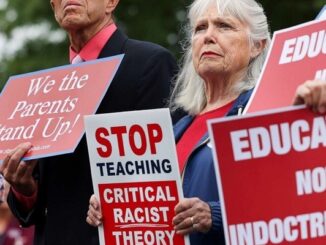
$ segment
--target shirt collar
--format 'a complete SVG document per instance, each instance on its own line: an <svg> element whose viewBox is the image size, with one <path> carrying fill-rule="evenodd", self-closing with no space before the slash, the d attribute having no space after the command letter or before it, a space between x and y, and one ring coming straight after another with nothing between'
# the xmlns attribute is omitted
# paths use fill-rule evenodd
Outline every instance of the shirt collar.
<svg viewBox="0 0 326 245"><path fill-rule="evenodd" d="M73 50L71 46L70 45L69 56L70 63L71 63L75 56L79 55L84 61L94 60L94 59L98 58L99 55L104 46L109 39L115 31L117 29L116 24L112 23L101 30L87 42L85 46L83 47L79 53L77 53Z"/></svg>

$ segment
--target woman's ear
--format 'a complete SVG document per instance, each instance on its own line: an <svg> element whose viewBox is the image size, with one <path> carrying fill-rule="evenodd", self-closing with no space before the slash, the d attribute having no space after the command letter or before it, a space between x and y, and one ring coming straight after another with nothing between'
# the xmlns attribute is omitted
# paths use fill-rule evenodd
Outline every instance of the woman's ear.
<svg viewBox="0 0 326 245"><path fill-rule="evenodd" d="M253 59L256 57L262 52L266 45L266 41L265 39L263 40L255 41L252 46L251 48L251 52L250 56L252 60Z"/></svg>

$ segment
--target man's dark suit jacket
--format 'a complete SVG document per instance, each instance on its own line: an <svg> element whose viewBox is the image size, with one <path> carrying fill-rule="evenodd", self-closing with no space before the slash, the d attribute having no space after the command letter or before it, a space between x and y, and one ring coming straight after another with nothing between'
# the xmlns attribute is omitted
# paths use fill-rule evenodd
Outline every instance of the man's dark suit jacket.
<svg viewBox="0 0 326 245"><path fill-rule="evenodd" d="M19 205L12 192L9 193L8 202L13 212L23 226L35 225L35 244L68 245L98 245L98 231L86 223L86 218L90 196L93 192L89 160L86 141L84 136L73 154L69 154L47 158L40 160L36 173L39 180L39 189L36 207L29 213L22 212ZM177 69L175 60L167 50L157 45L151 43L128 39L124 34L117 30L106 44L100 54L99 58L125 53L125 56L99 108L97 113L104 113L159 108L164 106L170 91L170 82Z"/></svg>

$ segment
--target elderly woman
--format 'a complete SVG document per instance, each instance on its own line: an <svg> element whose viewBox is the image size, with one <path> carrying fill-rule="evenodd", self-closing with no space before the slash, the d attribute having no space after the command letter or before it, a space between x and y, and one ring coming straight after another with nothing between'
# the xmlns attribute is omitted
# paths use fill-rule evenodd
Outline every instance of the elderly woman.
<svg viewBox="0 0 326 245"><path fill-rule="evenodd" d="M263 65L270 42L270 35L266 17L262 8L255 0L195 0L189 10L189 36L185 52L183 66L177 79L170 103L172 111L180 109L189 113L173 127L177 144L177 151L183 182L184 199L175 207L175 215L173 222L177 234L189 234L192 245L202 244L208 245L224 244L222 218L212 154L210 146L206 123L208 119L241 114L249 99ZM295 104L305 103L313 107L315 111L325 112L326 98L326 86L321 82L307 82L299 87L295 99ZM90 201L90 208L88 213L87 222L93 225L99 225L102 217L99 208L98 202L93 195Z"/></svg>
<svg viewBox="0 0 326 245"><path fill-rule="evenodd" d="M191 6L189 12L189 39L184 58L184 63L177 80L172 96L171 106L172 110L182 109L189 114L178 122L174 127L179 163L183 179L183 188L185 199L178 204L175 209L176 215L173 220L177 233L190 235L191 244L224 244L223 230L221 212L212 154L210 146L206 123L208 119L240 114L246 105L264 62L270 41L270 35L266 17L262 8L253 0L196 0Z"/></svg>

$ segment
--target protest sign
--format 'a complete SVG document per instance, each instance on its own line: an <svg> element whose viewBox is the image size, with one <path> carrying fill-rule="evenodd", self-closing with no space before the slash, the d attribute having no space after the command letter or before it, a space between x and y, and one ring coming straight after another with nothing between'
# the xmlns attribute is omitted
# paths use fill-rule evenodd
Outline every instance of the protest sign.
<svg viewBox="0 0 326 245"><path fill-rule="evenodd" d="M273 109L291 105L293 101L296 89L299 85L308 80L321 79L326 80L326 67L325 63L326 57L326 20L317 20L283 30L275 32L273 38L269 53L262 72L251 98L244 112L246 113L259 111L267 109Z"/></svg>
<svg viewBox="0 0 326 245"><path fill-rule="evenodd" d="M100 202L103 215L103 227L99 227L100 244L156 244L188 244L188 238L177 234L173 228L172 219L175 214L173 209L182 197L182 190L179 170L177 162L175 146L169 109L157 109L153 110L116 113L88 116L85 117L86 136L90 160L94 192Z"/></svg>
<svg viewBox="0 0 326 245"><path fill-rule="evenodd" d="M268 113L254 113L241 117L235 117L209 121L209 131L213 144L216 172L220 196L226 240L227 244L235 245L246 244L286 244L290 243L315 245L326 244L326 130L325 116L315 114L301 106L272 111Z"/></svg>
<svg viewBox="0 0 326 245"><path fill-rule="evenodd" d="M0 104L2 105L0 109L0 162L4 159L5 155L20 143L25 142L31 142L33 146L32 150L26 155L25 159L30 159L73 152L84 133L83 116L95 113L113 78L121 62L123 55L72 65L63 66L55 68L11 77L7 83L0 97Z"/></svg>
<svg viewBox="0 0 326 245"><path fill-rule="evenodd" d="M316 19L320 19L325 20L326 18L326 5L325 5L320 12L316 18Z"/></svg>

